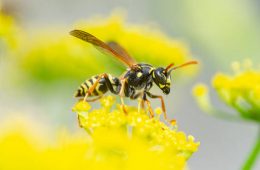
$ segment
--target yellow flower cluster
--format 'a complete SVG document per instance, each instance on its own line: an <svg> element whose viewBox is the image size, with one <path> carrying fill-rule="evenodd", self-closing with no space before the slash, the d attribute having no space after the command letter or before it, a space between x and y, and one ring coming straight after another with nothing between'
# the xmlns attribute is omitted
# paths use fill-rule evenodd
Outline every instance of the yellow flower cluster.
<svg viewBox="0 0 260 170"><path fill-rule="evenodd" d="M113 70L115 75L116 74L120 75L125 69L119 62L114 62L113 58L105 56L94 48L89 44L69 35L68 32L73 29L81 29L89 32L104 41L115 41L119 43L138 61L152 64L156 66L166 66L171 63L179 64L189 60L191 56L185 45L169 38L155 28L153 29L139 25L128 24L121 16L123 14L117 13L105 19L95 18L75 24L74 28L66 29L62 28L54 30L39 31L26 40L27 44L23 46L18 62L21 63L23 69L34 78L45 81L74 80L82 80L90 76ZM194 73L194 70L188 68L176 73Z"/></svg>
<svg viewBox="0 0 260 170"><path fill-rule="evenodd" d="M250 67L250 61L246 60L244 63L244 69L240 68L241 63L235 62L232 65L236 75L228 75L221 73L216 74L213 80L212 84L214 88L223 101L228 105L234 108L238 112L239 112L241 117L260 122L260 70L255 68L255 70ZM211 106L206 88L208 88L204 85L197 85L194 90L194 94L197 98L200 105L205 110L210 111Z"/></svg>
<svg viewBox="0 0 260 170"><path fill-rule="evenodd" d="M159 120L159 116L151 119L145 111L138 113L137 108L133 107L127 107L127 115L121 110L119 104L117 109L111 109L114 104L114 97L109 96L101 99L102 108L97 110L89 111L91 107L87 102L80 102L75 105L74 111L78 113L80 125L91 135L96 146L95 147L104 161L116 163L112 166L116 169L116 165L121 165L121 169L183 169L188 158L197 150L199 143L194 141L194 136L187 136L182 132L177 131L176 127L166 125Z"/></svg>
<svg viewBox="0 0 260 170"><path fill-rule="evenodd" d="M157 170L162 169L181 170L185 169L187 159L197 150L199 143L194 141L194 137L190 136L186 137L185 133L177 131L174 127L169 127L159 121L158 118L151 119L143 112L138 114L136 108L127 107L128 115L118 109L110 110L113 106L114 98L108 97L101 100L102 108L89 112L90 107L87 103L79 102L73 109L79 114L81 123L88 133L77 133L71 134L63 132L55 138L47 136L46 131L40 130L46 128L38 126L37 122L33 122L23 118L17 118L6 121L7 123L1 121L0 128L0 161L0 170L17 169L36 170L57 169L68 170L72 169L111 170L141 170L146 169Z"/></svg>
<svg viewBox="0 0 260 170"><path fill-rule="evenodd" d="M88 138L78 134L76 135L70 135L64 132L55 140L53 142L44 135L40 129L35 130L37 127L34 122L26 120L18 120L20 121L9 122L4 128L1 123L0 140L0 152L1 150L0 159L0 170L13 170L17 169L26 170L36 170L58 169L62 170L81 169L89 169L88 166L92 164L96 160L91 160L91 158L87 158L90 151L91 153L92 146L91 146Z"/></svg>

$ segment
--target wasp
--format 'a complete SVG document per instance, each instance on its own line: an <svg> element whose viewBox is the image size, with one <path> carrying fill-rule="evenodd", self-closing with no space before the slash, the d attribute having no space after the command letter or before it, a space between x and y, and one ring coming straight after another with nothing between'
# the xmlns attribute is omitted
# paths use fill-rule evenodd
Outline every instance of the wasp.
<svg viewBox="0 0 260 170"><path fill-rule="evenodd" d="M114 57L120 61L127 66L126 70L120 77L112 76L111 74L105 73L94 76L82 83L75 93L75 97L83 98L83 101L92 102L97 100L101 98L105 93L109 91L114 94L120 96L123 110L127 114L123 98L127 97L131 99L140 99L141 104L139 102L138 110L139 112L142 105L143 108L145 103L148 108L150 113L150 117L154 117L154 114L149 101L148 98L158 98L161 102L161 106L165 119L168 120L167 118L164 100L161 95L155 95L149 92L153 85L154 84L158 86L166 96L170 93L171 81L171 73L172 71L185 66L193 64L197 64L197 61L189 61L183 64L176 66L172 63L165 68L161 67L156 68L149 64L142 63L138 63L128 54L126 50L117 43L112 41L106 43L89 33L81 30L72 30L69 34L91 44L95 46L99 50Z"/></svg>

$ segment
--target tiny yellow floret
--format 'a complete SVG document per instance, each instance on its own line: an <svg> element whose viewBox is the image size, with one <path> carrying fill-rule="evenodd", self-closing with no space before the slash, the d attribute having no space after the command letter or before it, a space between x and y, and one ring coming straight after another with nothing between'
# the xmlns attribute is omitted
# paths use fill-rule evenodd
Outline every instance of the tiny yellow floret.
<svg viewBox="0 0 260 170"><path fill-rule="evenodd" d="M157 115L161 115L162 113L162 109L159 107L158 106L155 110L155 112Z"/></svg>
<svg viewBox="0 0 260 170"><path fill-rule="evenodd" d="M91 109L91 107L89 103L82 101L79 102L74 106L72 110L75 111L80 111L78 112L83 111L87 111Z"/></svg>
<svg viewBox="0 0 260 170"><path fill-rule="evenodd" d="M196 85L193 89L193 95L199 97L199 96L203 96L208 93L208 89L206 85L204 84L200 84Z"/></svg>

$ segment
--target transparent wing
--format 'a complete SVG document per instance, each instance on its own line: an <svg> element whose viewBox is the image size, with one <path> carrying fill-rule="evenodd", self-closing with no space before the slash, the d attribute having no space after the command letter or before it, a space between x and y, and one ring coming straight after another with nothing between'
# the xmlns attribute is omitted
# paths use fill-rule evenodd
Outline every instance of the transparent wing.
<svg viewBox="0 0 260 170"><path fill-rule="evenodd" d="M138 63L127 53L127 52L122 46L117 43L113 41L111 41L107 43L109 46L121 56L130 63L134 64L133 65Z"/></svg>
<svg viewBox="0 0 260 170"><path fill-rule="evenodd" d="M89 43L90 43L95 46L99 50L102 52L104 52L107 54L109 54L116 58L131 68L134 68L137 63L136 63L134 59L129 56L128 54L121 46L114 42L111 42L108 44L105 43L89 33L86 32L81 30L72 30L70 33L71 35Z"/></svg>

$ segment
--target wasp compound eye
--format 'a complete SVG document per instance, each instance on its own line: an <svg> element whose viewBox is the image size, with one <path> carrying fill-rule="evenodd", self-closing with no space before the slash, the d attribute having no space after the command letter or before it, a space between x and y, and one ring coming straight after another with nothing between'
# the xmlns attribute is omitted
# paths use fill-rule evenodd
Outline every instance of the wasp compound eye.
<svg viewBox="0 0 260 170"><path fill-rule="evenodd" d="M170 88L166 87L162 89L163 93L167 95L170 93Z"/></svg>
<svg viewBox="0 0 260 170"><path fill-rule="evenodd" d="M161 67L157 68L154 72L154 78L156 83L159 84L165 85L166 83L166 79L167 81L166 75L164 73L164 68Z"/></svg>

